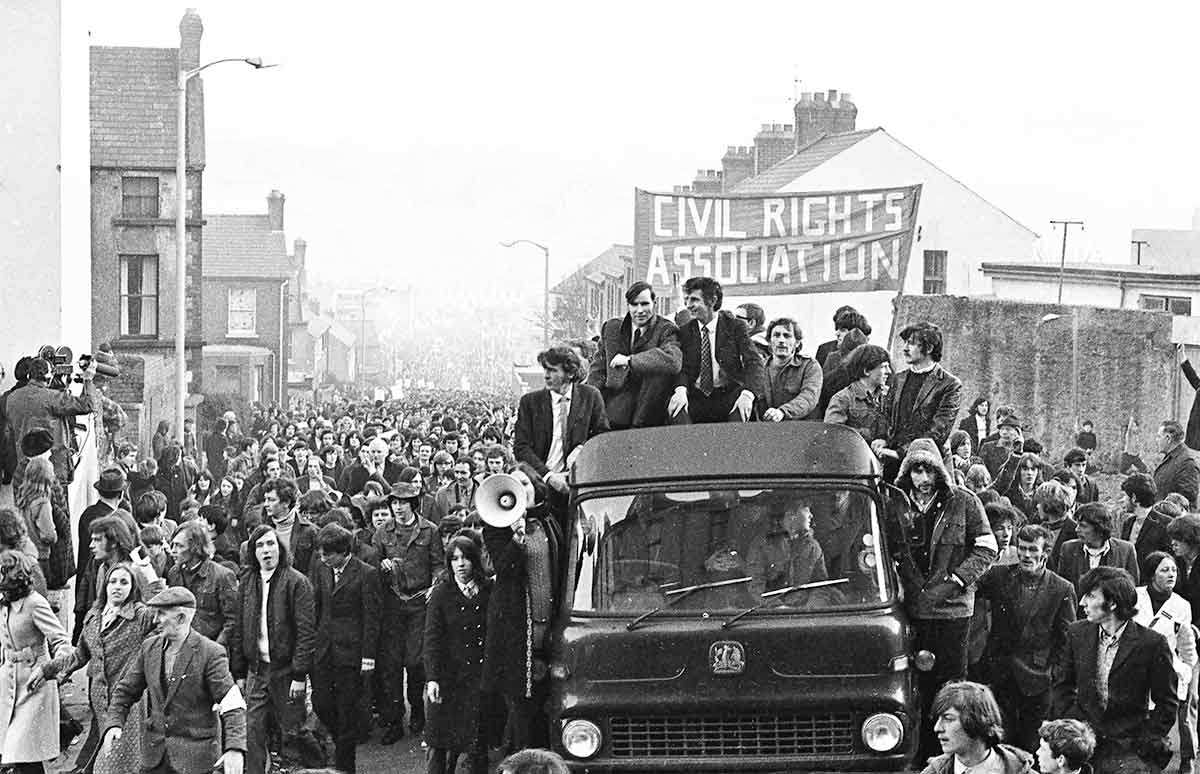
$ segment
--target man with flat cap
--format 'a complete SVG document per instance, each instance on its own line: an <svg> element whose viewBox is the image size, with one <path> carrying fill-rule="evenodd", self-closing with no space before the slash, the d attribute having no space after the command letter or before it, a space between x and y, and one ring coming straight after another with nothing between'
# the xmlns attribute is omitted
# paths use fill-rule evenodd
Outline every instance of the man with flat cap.
<svg viewBox="0 0 1200 774"><path fill-rule="evenodd" d="M184 587L171 587L157 594L147 604L156 611L160 633L144 641L137 656L129 663L114 690L104 722L103 745L109 746L120 738L130 707L146 693L146 717L141 753L141 772L160 774L207 774L215 769L226 774L242 774L246 744L246 704L230 672L225 649L191 629L191 620L196 610L196 597ZM213 711L216 704L220 717Z"/></svg>

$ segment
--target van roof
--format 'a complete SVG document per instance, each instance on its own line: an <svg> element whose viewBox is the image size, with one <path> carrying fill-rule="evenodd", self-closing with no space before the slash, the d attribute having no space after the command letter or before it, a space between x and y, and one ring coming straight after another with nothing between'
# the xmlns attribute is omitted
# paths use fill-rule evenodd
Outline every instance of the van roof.
<svg viewBox="0 0 1200 774"><path fill-rule="evenodd" d="M788 421L777 423L724 423L652 428L610 432L594 437L583 446L574 468L573 482L579 486L702 478L745 478L799 476L820 477L873 477L879 475L880 467L877 459L858 432L843 425L804 421Z"/></svg>

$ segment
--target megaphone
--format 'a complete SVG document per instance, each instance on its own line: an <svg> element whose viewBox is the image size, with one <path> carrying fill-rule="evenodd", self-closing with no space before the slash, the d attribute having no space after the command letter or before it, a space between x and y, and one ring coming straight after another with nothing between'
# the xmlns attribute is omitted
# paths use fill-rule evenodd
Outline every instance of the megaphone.
<svg viewBox="0 0 1200 774"><path fill-rule="evenodd" d="M487 478L477 490L475 499L477 512L485 523L496 528L509 528L525 515L528 505L524 486L515 477L504 474L495 474Z"/></svg>

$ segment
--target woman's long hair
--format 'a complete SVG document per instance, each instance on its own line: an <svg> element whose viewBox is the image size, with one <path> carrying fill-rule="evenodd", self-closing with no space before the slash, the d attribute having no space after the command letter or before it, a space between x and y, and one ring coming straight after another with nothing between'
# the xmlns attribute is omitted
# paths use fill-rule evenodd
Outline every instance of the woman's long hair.
<svg viewBox="0 0 1200 774"><path fill-rule="evenodd" d="M22 483L16 497L16 503L18 507L24 509L39 497L52 498L54 488L57 483L52 464L46 458L30 458L28 462Z"/></svg>
<svg viewBox="0 0 1200 774"><path fill-rule="evenodd" d="M123 606L133 604L141 601L141 591L137 581L138 577L131 563L127 562L117 562L108 567L103 580L98 590L96 600L92 607L97 610L102 610L106 607L108 599L107 594L107 588L110 577L118 570L124 571L130 576L131 586L129 595Z"/></svg>
<svg viewBox="0 0 1200 774"><path fill-rule="evenodd" d="M445 552L445 564L446 572L444 579L452 584L456 582L451 564L455 549L460 551L464 557L470 561L472 566L472 576L476 583L481 583L486 578L483 566L482 552L478 544L469 537L461 535L457 535L448 542Z"/></svg>

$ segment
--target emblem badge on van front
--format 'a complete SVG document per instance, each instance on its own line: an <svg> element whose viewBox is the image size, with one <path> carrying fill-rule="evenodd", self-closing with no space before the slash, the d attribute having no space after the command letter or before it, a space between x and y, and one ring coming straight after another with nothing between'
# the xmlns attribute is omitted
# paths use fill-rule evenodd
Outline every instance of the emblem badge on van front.
<svg viewBox="0 0 1200 774"><path fill-rule="evenodd" d="M745 654L743 645L735 641L717 641L710 646L709 661L712 673L716 675L732 675L743 674L745 667Z"/></svg>

